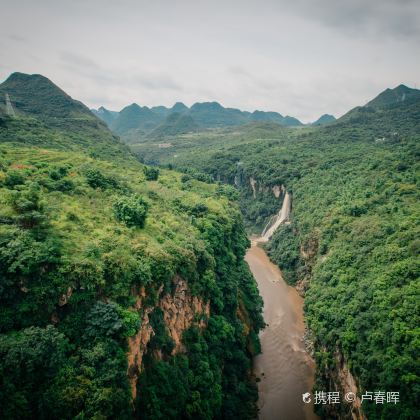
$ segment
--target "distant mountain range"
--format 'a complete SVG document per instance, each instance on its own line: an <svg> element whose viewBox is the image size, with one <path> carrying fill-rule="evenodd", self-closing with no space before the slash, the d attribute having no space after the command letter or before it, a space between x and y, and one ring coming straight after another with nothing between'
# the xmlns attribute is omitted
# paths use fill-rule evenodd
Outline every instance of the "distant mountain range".
<svg viewBox="0 0 420 420"><path fill-rule="evenodd" d="M243 126L252 123L268 123L291 127L304 126L298 119L275 112L258 111L248 112L233 108L225 108L217 102L196 103L190 107L178 101L172 107L158 106L153 107L141 106L134 103L117 112L102 108L90 110L82 103L73 99L45 77L37 74L31 75L20 73L13 73L4 83L0 84L0 118L8 113L6 94L10 99L11 106L17 114L33 116L64 132L70 125L74 131L97 129L103 132L107 130L103 122L114 132L130 143L130 138L146 137L157 138L199 131L211 128ZM365 105L354 108L337 121L333 115L325 114L310 125L316 126L363 117L376 110L420 102L420 90L400 85L395 88L385 90Z"/></svg>
<svg viewBox="0 0 420 420"><path fill-rule="evenodd" d="M270 122L290 127L296 127L304 125L298 119L288 116L283 116L276 112L254 111L253 113L233 108L226 108L217 102L210 102L196 103L189 108L181 102L177 102L170 108L164 106L146 107L134 103L124 108L120 112L110 111L103 107L90 110L108 125L111 130L122 137L139 136L157 137L180 134L207 129L242 125L252 122Z"/></svg>

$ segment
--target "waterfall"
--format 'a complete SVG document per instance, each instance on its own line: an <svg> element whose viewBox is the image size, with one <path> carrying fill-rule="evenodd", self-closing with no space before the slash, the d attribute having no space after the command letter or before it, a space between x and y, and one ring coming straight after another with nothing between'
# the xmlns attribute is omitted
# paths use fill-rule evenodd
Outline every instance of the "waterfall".
<svg viewBox="0 0 420 420"><path fill-rule="evenodd" d="M15 117L16 115L13 107L8 93L6 93L5 96L6 109L7 115L11 117Z"/></svg>
<svg viewBox="0 0 420 420"><path fill-rule="evenodd" d="M284 222L288 220L290 214L291 206L291 198L288 192L286 190L282 206L279 212L276 216L274 223L271 224L272 218L269 222L264 229L261 235L261 239L264 241L268 241L274 233L279 226Z"/></svg>

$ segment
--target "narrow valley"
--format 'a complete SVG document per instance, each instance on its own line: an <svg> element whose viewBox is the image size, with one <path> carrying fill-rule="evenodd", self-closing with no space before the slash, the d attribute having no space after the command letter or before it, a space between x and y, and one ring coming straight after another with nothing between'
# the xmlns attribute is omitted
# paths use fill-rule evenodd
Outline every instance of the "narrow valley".
<svg viewBox="0 0 420 420"><path fill-rule="evenodd" d="M253 238L251 247L246 254L246 259L257 282L259 290L264 302L263 316L267 326L260 334L261 348L261 353L255 357L254 366L255 373L260 380L259 385L259 399L260 419L297 420L310 420L319 418L313 413L313 404L303 404L302 394L311 391L313 385L315 372L315 364L306 351L303 339L304 331L303 300L294 288L286 284L278 267L271 262L263 249L259 246L260 238Z"/></svg>

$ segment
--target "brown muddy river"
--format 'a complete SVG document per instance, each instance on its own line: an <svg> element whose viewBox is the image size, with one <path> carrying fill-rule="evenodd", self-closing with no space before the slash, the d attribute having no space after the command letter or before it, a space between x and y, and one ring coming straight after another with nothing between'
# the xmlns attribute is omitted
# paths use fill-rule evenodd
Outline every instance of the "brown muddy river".
<svg viewBox="0 0 420 420"><path fill-rule="evenodd" d="M294 288L287 285L282 278L279 268L270 262L269 258L254 240L246 255L246 260L258 284L259 290L264 302L264 320L268 325L260 334L262 353L254 359L254 372L260 380L259 385L259 420L310 420L319 418L313 413L313 405L302 403L302 393L311 392L314 380L315 364L305 350L303 339L304 330L303 309L303 300Z"/></svg>

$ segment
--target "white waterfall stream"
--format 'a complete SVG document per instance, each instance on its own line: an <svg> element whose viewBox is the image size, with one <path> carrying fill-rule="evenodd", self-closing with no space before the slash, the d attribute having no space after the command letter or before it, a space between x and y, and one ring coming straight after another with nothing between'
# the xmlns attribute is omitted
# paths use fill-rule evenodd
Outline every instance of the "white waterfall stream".
<svg viewBox="0 0 420 420"><path fill-rule="evenodd" d="M286 190L282 206L273 223L271 218L270 220L264 229L261 235L261 239L260 240L265 242L269 240L279 226L284 222L288 220L290 214L291 206L291 198L288 192Z"/></svg>

